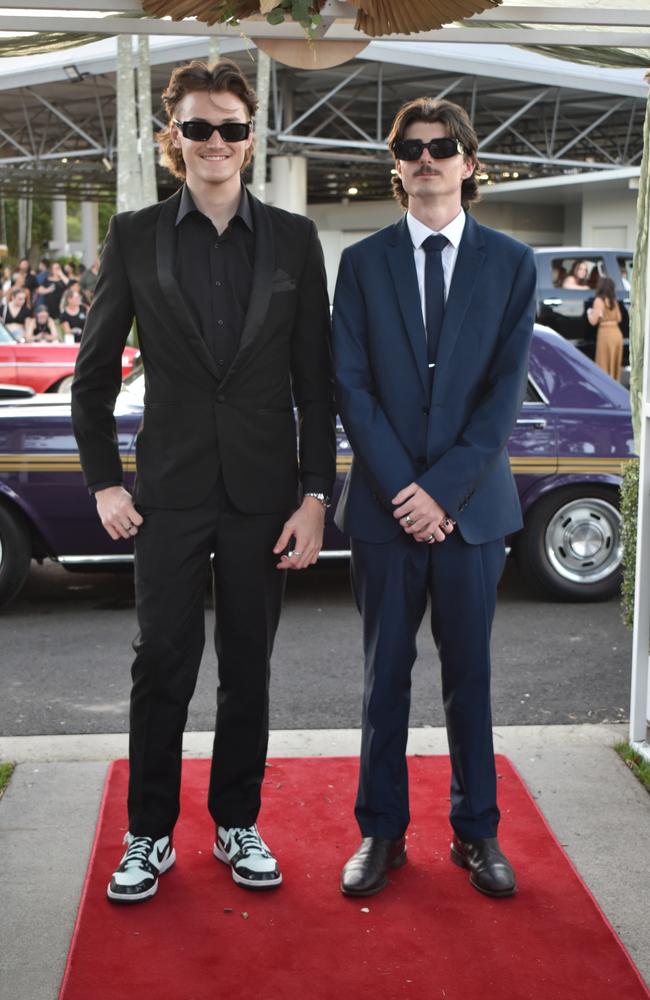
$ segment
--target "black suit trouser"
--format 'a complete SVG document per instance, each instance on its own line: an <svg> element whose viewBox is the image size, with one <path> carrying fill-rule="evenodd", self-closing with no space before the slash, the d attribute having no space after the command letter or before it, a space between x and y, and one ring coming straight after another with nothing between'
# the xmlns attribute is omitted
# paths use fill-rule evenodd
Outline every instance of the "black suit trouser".
<svg viewBox="0 0 650 1000"><path fill-rule="evenodd" d="M216 823L226 826L250 826L257 820L268 740L268 696L271 652L279 620L286 573L275 569L278 558L271 552L289 512L246 516L232 507L221 484L208 500L195 508L180 510L140 508L144 521L135 540L135 587L139 632L133 644L136 656L133 666L130 717L130 774L128 798L129 828L134 835L162 836L171 832L179 815L182 739L190 701L195 687L205 639L205 591L211 562L215 594L215 645L218 661L217 714L208 801L209 810Z"/></svg>

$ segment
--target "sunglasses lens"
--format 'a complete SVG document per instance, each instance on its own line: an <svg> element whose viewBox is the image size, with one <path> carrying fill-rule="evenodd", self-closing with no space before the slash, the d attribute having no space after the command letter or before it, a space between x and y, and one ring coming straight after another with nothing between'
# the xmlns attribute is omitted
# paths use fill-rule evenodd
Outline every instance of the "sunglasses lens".
<svg viewBox="0 0 650 1000"><path fill-rule="evenodd" d="M450 158L458 153L458 145L456 140L449 138L440 138L429 141L428 147L430 154L433 158Z"/></svg>
<svg viewBox="0 0 650 1000"><path fill-rule="evenodd" d="M220 125L218 129L222 138L226 142L236 142L245 140L248 136L250 131L250 123L227 122Z"/></svg>
<svg viewBox="0 0 650 1000"><path fill-rule="evenodd" d="M408 161L418 160L421 156L424 148L424 144L421 140L413 139L405 139L395 141L393 148L394 153L397 158L401 160Z"/></svg>
<svg viewBox="0 0 650 1000"><path fill-rule="evenodd" d="M182 132L185 138L195 141L207 141L212 134L213 130L212 126L206 122L192 121L182 122Z"/></svg>

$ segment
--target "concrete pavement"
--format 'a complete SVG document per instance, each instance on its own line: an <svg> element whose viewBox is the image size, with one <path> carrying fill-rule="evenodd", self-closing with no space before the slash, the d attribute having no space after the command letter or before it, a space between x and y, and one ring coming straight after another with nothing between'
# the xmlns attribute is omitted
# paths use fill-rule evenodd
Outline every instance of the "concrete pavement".
<svg viewBox="0 0 650 1000"><path fill-rule="evenodd" d="M0 760L14 760L18 765L0 805L0 839L2 863L0 870L0 995L11 1000L56 1000L70 940L94 832L103 783L109 761L127 755L127 736L111 735L0 738ZM515 726L495 728L495 750L508 756L522 775L559 840L614 927L646 980L650 980L650 797L612 750L615 740L627 738L627 726L600 724L572 726ZM271 733L269 756L358 755L358 730L284 730ZM422 728L410 730L409 753L446 753L447 747L444 729ZM210 756L212 737L209 733L187 733L183 744L186 756Z"/></svg>

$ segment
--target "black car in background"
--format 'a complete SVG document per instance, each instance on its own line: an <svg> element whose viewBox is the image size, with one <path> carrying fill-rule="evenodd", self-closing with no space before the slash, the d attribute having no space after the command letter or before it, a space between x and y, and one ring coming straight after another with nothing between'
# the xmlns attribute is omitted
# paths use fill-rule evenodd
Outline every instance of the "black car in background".
<svg viewBox="0 0 650 1000"><path fill-rule="evenodd" d="M613 280L623 316L621 326L624 336L623 381L629 384L629 324L630 286L633 264L633 252L628 250L575 247L547 247L534 250L537 272L537 321L561 334L592 360L595 356L596 328L589 324L586 313L593 301L599 278L605 276ZM580 272L585 283L579 287L566 287L572 283L571 276L576 270Z"/></svg>

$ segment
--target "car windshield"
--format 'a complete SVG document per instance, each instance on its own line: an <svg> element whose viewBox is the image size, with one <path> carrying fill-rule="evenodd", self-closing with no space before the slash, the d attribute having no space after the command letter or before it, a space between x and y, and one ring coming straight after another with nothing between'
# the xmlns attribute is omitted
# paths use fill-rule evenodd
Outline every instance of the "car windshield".
<svg viewBox="0 0 650 1000"><path fill-rule="evenodd" d="M0 344L13 344L16 342L15 339L2 323L0 323Z"/></svg>

